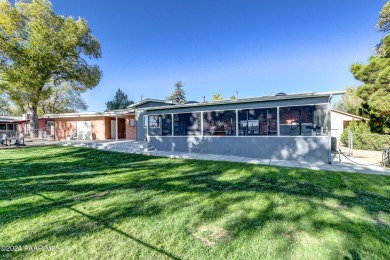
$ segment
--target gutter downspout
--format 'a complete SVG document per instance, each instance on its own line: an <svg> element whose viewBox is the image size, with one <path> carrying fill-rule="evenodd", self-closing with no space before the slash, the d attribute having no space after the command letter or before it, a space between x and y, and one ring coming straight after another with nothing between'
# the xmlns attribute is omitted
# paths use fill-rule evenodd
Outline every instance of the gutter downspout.
<svg viewBox="0 0 390 260"><path fill-rule="evenodd" d="M328 150L329 148L328 157L328 163L331 164L332 164L332 157L331 140L331 110L330 103L332 99L333 95L334 94L330 94L328 101L327 109L328 123L327 121L328 127Z"/></svg>

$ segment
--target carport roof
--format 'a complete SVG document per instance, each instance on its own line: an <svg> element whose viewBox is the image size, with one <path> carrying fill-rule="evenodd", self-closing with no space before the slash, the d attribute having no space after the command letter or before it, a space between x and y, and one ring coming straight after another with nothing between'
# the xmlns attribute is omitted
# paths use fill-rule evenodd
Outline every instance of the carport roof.
<svg viewBox="0 0 390 260"><path fill-rule="evenodd" d="M0 122L5 123L16 123L21 121L25 121L27 120L21 117L4 116L0 116Z"/></svg>
<svg viewBox="0 0 390 260"><path fill-rule="evenodd" d="M130 113L134 111L132 110L114 110L116 111L104 112L89 112L73 113L53 114L46 114L42 117L45 118L54 118L52 119L59 118L67 118L86 117L113 117L118 116L120 117Z"/></svg>

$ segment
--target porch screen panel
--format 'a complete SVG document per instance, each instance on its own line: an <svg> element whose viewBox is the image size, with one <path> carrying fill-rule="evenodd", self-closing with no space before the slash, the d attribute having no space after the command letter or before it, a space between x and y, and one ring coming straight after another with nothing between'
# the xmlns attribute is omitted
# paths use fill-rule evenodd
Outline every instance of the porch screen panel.
<svg viewBox="0 0 390 260"><path fill-rule="evenodd" d="M306 106L280 107L279 111L280 125L280 136L316 136L327 135L329 126L329 118L327 109L327 105L310 105Z"/></svg>
<svg viewBox="0 0 390 260"><path fill-rule="evenodd" d="M165 115L155 115L149 116L147 121L149 125L148 129L148 134L151 136L171 136L172 134L172 116L169 114Z"/></svg>
<svg viewBox="0 0 390 260"><path fill-rule="evenodd" d="M277 108L266 108L264 109L254 109L240 110L238 114L239 126L239 132L238 132L240 136L264 136L277 135Z"/></svg>
<svg viewBox="0 0 390 260"><path fill-rule="evenodd" d="M148 126L148 135L153 136L160 136L161 134L161 115L150 115L152 116L148 116L147 122Z"/></svg>
<svg viewBox="0 0 390 260"><path fill-rule="evenodd" d="M176 114L174 116L174 136L190 136L201 135L201 113L199 112L192 112L194 113L190 113Z"/></svg>
<svg viewBox="0 0 390 260"><path fill-rule="evenodd" d="M162 121L161 125L162 129L161 132L162 136L171 136L172 134L172 115L170 114L166 115L162 115L161 118Z"/></svg>
<svg viewBox="0 0 390 260"><path fill-rule="evenodd" d="M232 136L236 135L236 111L230 110L232 111L219 111L203 112L203 134L206 136Z"/></svg>

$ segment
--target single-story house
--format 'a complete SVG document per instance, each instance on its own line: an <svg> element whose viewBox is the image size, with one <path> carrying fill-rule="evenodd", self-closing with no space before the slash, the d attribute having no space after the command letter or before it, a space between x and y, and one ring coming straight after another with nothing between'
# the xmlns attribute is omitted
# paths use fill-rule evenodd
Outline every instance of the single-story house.
<svg viewBox="0 0 390 260"><path fill-rule="evenodd" d="M333 109L331 111L331 123L332 127L331 136L337 138L337 140L340 140L343 130L347 128L349 124L352 120L357 121L367 121L370 119L341 111Z"/></svg>
<svg viewBox="0 0 390 260"><path fill-rule="evenodd" d="M48 118L53 118L55 123L56 140L64 140L71 137L76 132L89 132L92 137L99 140L112 139L146 140L158 150L243 156L271 159L331 162L331 114L330 103L333 95L345 94L345 90L335 92L287 94L281 93L277 95L232 100L228 100L182 104L173 104L163 100L147 99L132 105L125 109L101 113L82 113L55 115L47 115Z"/></svg>
<svg viewBox="0 0 390 260"><path fill-rule="evenodd" d="M30 133L30 119L28 114L24 114L22 117L4 116L0 116L0 134L5 133L10 135L14 135L17 133L23 133L26 135ZM36 131L44 131L46 136L47 135L51 135L51 131L52 133L54 129L54 122L53 120L49 118L39 117L38 120L38 130Z"/></svg>
<svg viewBox="0 0 390 260"><path fill-rule="evenodd" d="M94 112L76 113L54 114L45 115L44 117L54 120L55 130L55 140L60 141L70 139L77 139L104 140L113 139L117 140L121 139L138 140L144 140L146 132L145 130L139 130L137 135L136 126L136 121L139 121L135 117L135 111L141 111L142 109L157 106L162 106L173 105L163 100L150 99L146 99L131 105L126 109L107 112Z"/></svg>

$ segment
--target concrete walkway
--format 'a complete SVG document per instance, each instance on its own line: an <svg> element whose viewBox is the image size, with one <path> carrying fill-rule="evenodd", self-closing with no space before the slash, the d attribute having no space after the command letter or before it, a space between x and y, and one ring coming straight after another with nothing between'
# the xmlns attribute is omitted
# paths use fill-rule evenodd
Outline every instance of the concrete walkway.
<svg viewBox="0 0 390 260"><path fill-rule="evenodd" d="M339 156L335 154L332 156L333 160L332 164L328 164L320 162L286 161L288 160L260 159L247 157L206 154L187 153L159 151L152 151L141 154L155 156L159 156L173 158L191 159L200 160L223 161L249 163L263 165L287 167L298 168L303 168L315 170L323 170L334 171L351 172L367 174L384 175L390 176L390 170L377 165L370 165L370 163L358 158L351 157L350 159L362 165L358 165L353 163L344 157L341 157L341 162L339 162Z"/></svg>
<svg viewBox="0 0 390 260"><path fill-rule="evenodd" d="M390 176L390 170L380 166L377 164L372 166L372 163L360 158L348 156L349 160L342 155L340 160L338 154L333 154L332 157L333 162L330 164L319 162L290 161L284 160L264 159L245 157L208 154L187 153L179 152L173 152L150 150L146 142L124 141L119 141L110 140L106 141L81 141L69 143L63 142L44 142L28 143L27 146L62 145L69 145L78 146L82 144L86 147L108 150L110 151L123 152L147 155L152 156L157 156L173 158L191 159L200 160L223 161L249 163L255 164L275 166L299 168L303 168L315 170L323 170L334 171L351 172L367 174L384 175ZM129 145L137 149L127 149ZM106 145L111 145L111 147L106 147ZM354 161L355 163L351 162L350 160Z"/></svg>

